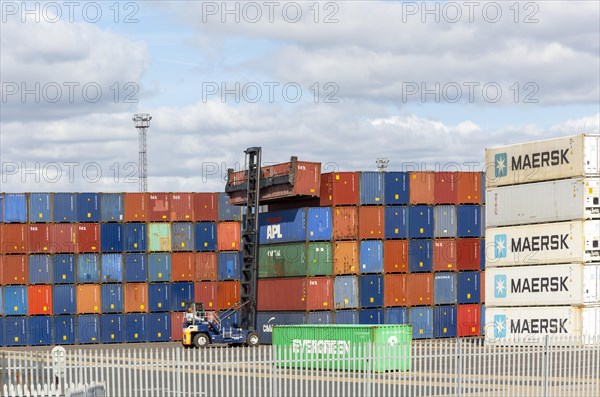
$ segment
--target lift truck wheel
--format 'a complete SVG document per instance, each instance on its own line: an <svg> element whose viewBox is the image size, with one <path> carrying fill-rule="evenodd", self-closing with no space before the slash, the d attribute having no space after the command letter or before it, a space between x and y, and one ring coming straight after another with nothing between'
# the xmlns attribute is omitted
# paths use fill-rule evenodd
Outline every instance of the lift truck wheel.
<svg viewBox="0 0 600 397"><path fill-rule="evenodd" d="M199 333L194 336L193 341L194 346L198 348L203 348L209 345L211 341L209 337L204 333Z"/></svg>
<svg viewBox="0 0 600 397"><path fill-rule="evenodd" d="M259 335L255 332L250 332L247 337L246 341L246 345L250 347L254 347L258 346L259 342Z"/></svg>

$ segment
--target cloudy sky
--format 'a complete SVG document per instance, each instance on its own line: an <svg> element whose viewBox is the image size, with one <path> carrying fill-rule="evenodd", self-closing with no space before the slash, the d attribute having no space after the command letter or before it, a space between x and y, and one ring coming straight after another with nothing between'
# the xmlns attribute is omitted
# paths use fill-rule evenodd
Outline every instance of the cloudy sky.
<svg viewBox="0 0 600 397"><path fill-rule="evenodd" d="M273 2L130 1L126 2L2 2L0 63L1 91L0 131L1 191L137 191L138 136L131 120L133 113L146 112L153 116L148 134L149 190L154 191L222 191L226 169L244 167L244 148L262 145L264 163L284 162L294 155L305 161L320 161L326 170L374 170L376 158L389 158L391 170L436 169L482 169L485 147L599 130L600 116L600 3L591 1L491 2L454 2L446 3L389 1Z"/></svg>

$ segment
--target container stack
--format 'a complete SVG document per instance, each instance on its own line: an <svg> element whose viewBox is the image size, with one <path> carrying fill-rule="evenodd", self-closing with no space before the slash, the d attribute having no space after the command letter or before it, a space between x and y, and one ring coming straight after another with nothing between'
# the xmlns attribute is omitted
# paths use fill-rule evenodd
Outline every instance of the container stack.
<svg viewBox="0 0 600 397"><path fill-rule="evenodd" d="M486 149L486 164L494 164L494 170L487 173L487 192L486 239L491 246L486 259L486 336L491 339L511 341L533 340L546 335L569 336L600 336L600 137L596 135L577 135L567 137L496 148Z"/></svg>
<svg viewBox="0 0 600 397"><path fill-rule="evenodd" d="M0 251L1 255L0 282L0 328L7 346L161 341L180 340L185 302L198 297L204 283L214 283L213 310L227 309L239 300L239 254L241 209L229 204L227 195L220 193L38 193L0 194Z"/></svg>

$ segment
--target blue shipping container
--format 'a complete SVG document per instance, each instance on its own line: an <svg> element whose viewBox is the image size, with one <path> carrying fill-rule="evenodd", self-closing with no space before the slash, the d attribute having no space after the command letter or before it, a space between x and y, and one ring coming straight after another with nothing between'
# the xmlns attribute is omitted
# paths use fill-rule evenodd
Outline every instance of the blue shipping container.
<svg viewBox="0 0 600 397"><path fill-rule="evenodd" d="M332 216L331 207L316 207L314 208L308 208L306 217L308 238L309 241L332 241Z"/></svg>
<svg viewBox="0 0 600 397"><path fill-rule="evenodd" d="M142 313L136 313L134 314L125 314L125 326L124 337L126 343L139 342L147 342L147 315Z"/></svg>
<svg viewBox="0 0 600 397"><path fill-rule="evenodd" d="M66 345L75 344L76 342L75 330L76 326L76 317L73 315L63 315L59 316L54 316L54 336L53 340L55 345Z"/></svg>
<svg viewBox="0 0 600 397"><path fill-rule="evenodd" d="M120 313L124 311L124 305L123 288L121 284L105 284L101 286L101 303L102 313Z"/></svg>
<svg viewBox="0 0 600 397"><path fill-rule="evenodd" d="M234 327L236 324L239 328L240 322L239 317L239 312L235 312L225 317L221 318L220 319L222 327L226 328L229 327Z"/></svg>
<svg viewBox="0 0 600 397"><path fill-rule="evenodd" d="M409 180L407 172L384 172L384 199L386 205L405 205L409 203Z"/></svg>
<svg viewBox="0 0 600 397"><path fill-rule="evenodd" d="M237 280L241 279L241 252L219 252L217 257L218 279L222 281L227 280Z"/></svg>
<svg viewBox="0 0 600 397"><path fill-rule="evenodd" d="M125 277L124 275L125 282L147 282L148 278L147 263L147 255L139 253L132 253L130 254L125 254L125 262L124 266L125 270Z"/></svg>
<svg viewBox="0 0 600 397"><path fill-rule="evenodd" d="M309 312L306 317L306 324L314 324L318 325L323 324L333 324L333 321L332 312L328 311L317 311L315 312Z"/></svg>
<svg viewBox="0 0 600 397"><path fill-rule="evenodd" d="M53 267L52 264L52 257L49 255L29 255L29 284L52 284L52 279L51 272Z"/></svg>
<svg viewBox="0 0 600 397"><path fill-rule="evenodd" d="M148 255L148 278L150 282L170 281L171 277L171 272L172 268L171 263L171 254L167 253L152 253Z"/></svg>
<svg viewBox="0 0 600 397"><path fill-rule="evenodd" d="M27 223L27 202L25 194L20 194L4 193L4 223Z"/></svg>
<svg viewBox="0 0 600 397"><path fill-rule="evenodd" d="M481 237L481 207L478 205L461 205L457 207L457 233L458 237Z"/></svg>
<svg viewBox="0 0 600 397"><path fill-rule="evenodd" d="M0 286L0 317L4 315L4 311L3 294L3 287ZM1 344L0 344L1 347L3 345Z"/></svg>
<svg viewBox="0 0 600 397"><path fill-rule="evenodd" d="M336 310L335 313L335 324L359 324L359 320L358 311L356 310Z"/></svg>
<svg viewBox="0 0 600 397"><path fill-rule="evenodd" d="M260 339L260 343L267 344L272 343L272 336L273 326L278 325L300 325L305 324L305 318L306 316L304 312L257 312L257 328Z"/></svg>
<svg viewBox="0 0 600 397"><path fill-rule="evenodd" d="M149 306L148 308L150 312L164 312L170 310L170 298L171 294L170 289L171 285L168 283L152 283L148 285L148 290Z"/></svg>
<svg viewBox="0 0 600 397"><path fill-rule="evenodd" d="M268 212L259 214L259 244L268 244L290 242L295 242L306 241L307 234L306 231L306 213L305 208L294 209Z"/></svg>
<svg viewBox="0 0 600 397"><path fill-rule="evenodd" d="M457 337L457 311L456 306L438 306L434 308L434 329L433 336L434 338L451 337Z"/></svg>
<svg viewBox="0 0 600 397"><path fill-rule="evenodd" d="M216 251L217 247L217 241L216 222L199 222L195 224L195 247L196 251Z"/></svg>
<svg viewBox="0 0 600 397"><path fill-rule="evenodd" d="M444 272L439 273L435 273L434 278L434 305L457 304L457 277L456 273Z"/></svg>
<svg viewBox="0 0 600 397"><path fill-rule="evenodd" d="M433 240L427 239L415 239L413 240L409 240L409 250L408 254L409 264L409 272L433 272Z"/></svg>
<svg viewBox="0 0 600 397"><path fill-rule="evenodd" d="M5 328L5 324L4 317L0 317L0 346L5 346L6 342L5 341L5 332L6 334ZM1 201L1 197L0 198Z"/></svg>
<svg viewBox="0 0 600 397"><path fill-rule="evenodd" d="M194 284L191 282L179 282L171 284L170 309L172 311L186 311L186 302L192 301L194 298Z"/></svg>
<svg viewBox="0 0 600 397"><path fill-rule="evenodd" d="M218 196L218 221L242 221L242 210L241 206L234 206L230 204L229 196L225 192L220 192Z"/></svg>
<svg viewBox="0 0 600 397"><path fill-rule="evenodd" d="M0 193L0 223L4 223L4 214L3 216L4 211L4 207L3 203L4 199L4 194L2 193ZM0 346L4 345L0 343ZM0 330L2 329L1 327Z"/></svg>
<svg viewBox="0 0 600 397"><path fill-rule="evenodd" d="M28 302L27 297L28 297L27 290L27 286L4 286L4 312L5 316L12 316L27 315L28 306Z"/></svg>
<svg viewBox="0 0 600 397"><path fill-rule="evenodd" d="M359 290L360 306L362 308L374 308L383 307L384 293L383 275L361 275L359 278L359 284L360 292Z"/></svg>
<svg viewBox="0 0 600 397"><path fill-rule="evenodd" d="M486 335L485 330L486 326L485 321L485 304L481 304L480 315L481 315L480 319L481 327L481 335ZM492 325L493 327L493 324Z"/></svg>
<svg viewBox="0 0 600 397"><path fill-rule="evenodd" d="M480 273L477 271L469 271L467 272L462 272L458 274L458 282L457 293L458 297L457 299L459 304L480 303Z"/></svg>
<svg viewBox="0 0 600 397"><path fill-rule="evenodd" d="M77 260L77 283L100 283L100 262L98 254L79 254Z"/></svg>
<svg viewBox="0 0 600 397"><path fill-rule="evenodd" d="M101 278L102 282L107 283L119 283L123 281L123 254L102 254Z"/></svg>
<svg viewBox="0 0 600 397"><path fill-rule="evenodd" d="M75 284L75 254L58 254L53 257L53 279L55 284Z"/></svg>
<svg viewBox="0 0 600 397"><path fill-rule="evenodd" d="M189 222L177 222L172 224L172 250L181 252L194 251L194 239L193 235L194 227L193 223Z"/></svg>
<svg viewBox="0 0 600 397"><path fill-rule="evenodd" d="M358 308L358 295L359 289L357 276L336 276L334 279L334 309L343 309Z"/></svg>
<svg viewBox="0 0 600 397"><path fill-rule="evenodd" d="M384 176L383 172L367 172L363 171L359 172L360 200L360 205L384 205Z"/></svg>
<svg viewBox="0 0 600 397"><path fill-rule="evenodd" d="M410 307L409 310L409 320L412 327L413 335L413 339L433 338L433 307Z"/></svg>
<svg viewBox="0 0 600 397"><path fill-rule="evenodd" d="M100 316L100 327L101 343L122 343L124 340L124 320L122 314L104 314Z"/></svg>
<svg viewBox="0 0 600 397"><path fill-rule="evenodd" d="M384 313L383 309L360 309L359 312L359 324L384 324Z"/></svg>
<svg viewBox="0 0 600 397"><path fill-rule="evenodd" d="M385 239L406 239L408 235L408 210L406 206L386 206L384 214Z"/></svg>
<svg viewBox="0 0 600 397"><path fill-rule="evenodd" d="M167 342L171 340L171 336L170 313L150 313L147 315L148 323L148 342Z"/></svg>
<svg viewBox="0 0 600 397"><path fill-rule="evenodd" d="M68 314L76 314L77 310L76 303L76 285L71 285L62 284L60 285L54 285L52 293L53 303L53 311L55 315Z"/></svg>
<svg viewBox="0 0 600 397"><path fill-rule="evenodd" d="M485 204L486 202L486 194L485 196L486 190L486 174L484 171L481 175L481 192L482 204Z"/></svg>
<svg viewBox="0 0 600 397"><path fill-rule="evenodd" d="M481 271L485 270L486 260L486 252L485 239L481 239L480 244L480 269Z"/></svg>
<svg viewBox="0 0 600 397"><path fill-rule="evenodd" d="M100 209L100 204L99 193L79 193L77 196L77 203L76 207L77 213L77 222L100 222L101 218Z"/></svg>
<svg viewBox="0 0 600 397"><path fill-rule="evenodd" d="M434 232L433 206L424 205L409 206L409 238L434 238Z"/></svg>
<svg viewBox="0 0 600 397"><path fill-rule="evenodd" d="M53 218L54 222L60 222L73 223L77 222L76 202L77 198L77 193L53 193Z"/></svg>
<svg viewBox="0 0 600 397"><path fill-rule="evenodd" d="M99 327L100 327L98 315L79 315L77 319L77 340L79 344L92 344L99 343L100 337Z"/></svg>
<svg viewBox="0 0 600 397"><path fill-rule="evenodd" d="M102 222L123 222L123 213L124 209L123 200L123 193L102 193L101 198L101 218Z"/></svg>
<svg viewBox="0 0 600 397"><path fill-rule="evenodd" d="M100 225L100 234L101 250L103 253L120 252L124 252L124 231L123 224L113 223L104 223Z"/></svg>
<svg viewBox="0 0 600 397"><path fill-rule="evenodd" d="M450 205L440 205L434 207L434 238L456 237L457 231L456 206Z"/></svg>
<svg viewBox="0 0 600 397"><path fill-rule="evenodd" d="M143 223L126 223L124 229L125 234L124 241L124 250L127 252L147 252L147 224Z"/></svg>
<svg viewBox="0 0 600 397"><path fill-rule="evenodd" d="M27 333L27 344L31 346L45 346L52 345L53 323L51 316L28 316Z"/></svg>
<svg viewBox="0 0 600 397"><path fill-rule="evenodd" d="M360 273L383 273L383 242L380 240L364 240L360 242Z"/></svg>
<svg viewBox="0 0 600 397"><path fill-rule="evenodd" d="M385 311L385 324L409 324L408 313L408 308L404 307L396 307L392 308L387 308Z"/></svg>
<svg viewBox="0 0 600 397"><path fill-rule="evenodd" d="M5 346L23 346L27 345L27 317L21 317L4 317L4 342Z"/></svg>
<svg viewBox="0 0 600 397"><path fill-rule="evenodd" d="M39 222L43 222L47 223L52 221L51 208L52 210L51 201L51 193L29 193L29 222L34 223Z"/></svg>

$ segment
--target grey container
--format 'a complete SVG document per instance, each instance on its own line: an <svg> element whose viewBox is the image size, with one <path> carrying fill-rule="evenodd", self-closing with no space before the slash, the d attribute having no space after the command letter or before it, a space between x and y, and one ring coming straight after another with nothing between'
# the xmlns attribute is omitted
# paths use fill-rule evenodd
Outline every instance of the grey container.
<svg viewBox="0 0 600 397"><path fill-rule="evenodd" d="M434 207L434 238L447 238L456 237L457 231L456 206L452 205L442 205Z"/></svg>
<svg viewBox="0 0 600 397"><path fill-rule="evenodd" d="M343 309L358 308L358 294L359 290L358 285L358 276L336 276L334 279L334 309Z"/></svg>

